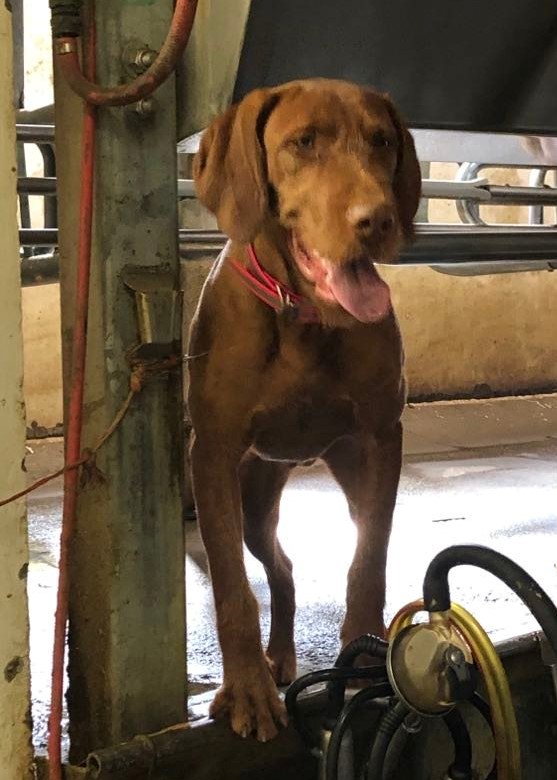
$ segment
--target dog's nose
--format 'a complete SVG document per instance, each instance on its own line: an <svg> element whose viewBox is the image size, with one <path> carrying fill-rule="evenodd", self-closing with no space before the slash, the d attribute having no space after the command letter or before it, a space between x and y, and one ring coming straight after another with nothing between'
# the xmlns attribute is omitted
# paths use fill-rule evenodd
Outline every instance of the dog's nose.
<svg viewBox="0 0 557 780"><path fill-rule="evenodd" d="M384 203L379 205L357 204L350 206L347 211L347 217L349 222L361 236L365 236L377 233L384 237L393 229L395 222L394 211L391 205Z"/></svg>

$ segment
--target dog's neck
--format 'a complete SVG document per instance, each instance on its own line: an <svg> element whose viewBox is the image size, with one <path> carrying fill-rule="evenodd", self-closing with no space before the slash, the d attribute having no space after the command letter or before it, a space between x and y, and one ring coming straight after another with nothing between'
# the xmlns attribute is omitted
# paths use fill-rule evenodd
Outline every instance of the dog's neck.
<svg viewBox="0 0 557 780"><path fill-rule="evenodd" d="M275 220L268 220L264 225L254 240L253 245L259 261L265 270L281 283L287 286L294 292L302 296L319 311L322 325L329 327L349 328L358 325L357 321L339 306L325 303L316 295L314 286L304 278L291 252L289 231L282 226ZM247 252L243 253L247 262Z"/></svg>

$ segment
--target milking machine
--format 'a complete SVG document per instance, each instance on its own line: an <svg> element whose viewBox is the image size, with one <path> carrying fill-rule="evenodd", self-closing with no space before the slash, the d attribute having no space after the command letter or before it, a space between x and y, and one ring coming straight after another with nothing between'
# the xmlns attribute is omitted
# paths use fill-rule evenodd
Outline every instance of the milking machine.
<svg viewBox="0 0 557 780"><path fill-rule="evenodd" d="M442 719L453 743L452 760L443 777L448 780L522 780L519 730L508 681L500 658L485 631L473 616L461 606L451 602L448 580L449 571L460 565L479 567L500 579L521 599L538 622L553 653L557 653L557 609L542 588L520 566L501 554L482 546L452 546L439 553L429 564L423 583L423 598L407 605L398 612L389 627L387 640L368 635L356 639L343 649L333 667L305 675L292 684L286 693L286 705L292 721L320 764L320 780L384 780L403 777L396 771L410 737L419 738L423 724L430 719ZM471 761L475 752L469 724L471 710L476 710L486 729L491 732L494 754L491 768L480 774ZM320 683L326 683L326 701L318 730L311 727L300 706L300 693ZM366 683L355 695L347 696L347 683ZM428 613L425 622L412 622L418 613ZM356 666L363 656L374 662ZM369 726L362 741L362 724Z"/></svg>

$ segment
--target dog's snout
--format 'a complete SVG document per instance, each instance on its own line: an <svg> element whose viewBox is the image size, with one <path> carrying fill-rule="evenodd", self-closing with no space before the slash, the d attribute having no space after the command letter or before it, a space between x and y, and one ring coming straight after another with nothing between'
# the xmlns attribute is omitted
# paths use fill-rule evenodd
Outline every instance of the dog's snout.
<svg viewBox="0 0 557 780"><path fill-rule="evenodd" d="M365 204L358 204L350 206L347 211L347 218L349 222L360 235L364 236L376 233L384 236L391 232L395 224L394 209L389 205L384 203L379 205Z"/></svg>

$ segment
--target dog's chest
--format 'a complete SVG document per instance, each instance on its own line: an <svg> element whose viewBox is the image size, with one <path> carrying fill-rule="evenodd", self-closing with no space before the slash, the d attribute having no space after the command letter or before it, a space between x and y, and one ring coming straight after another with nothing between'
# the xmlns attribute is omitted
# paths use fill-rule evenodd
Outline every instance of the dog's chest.
<svg viewBox="0 0 557 780"><path fill-rule="evenodd" d="M318 339L314 334L307 342L282 338L274 356L269 362L262 383L262 391L252 415L250 430L252 447L263 457L276 460L301 461L318 457L340 436L350 433L355 428L355 408L349 395L338 385L337 346L333 337Z"/></svg>
<svg viewBox="0 0 557 780"><path fill-rule="evenodd" d="M318 393L294 395L271 408L259 408L254 411L251 428L252 446L261 457L275 460L302 461L319 457L339 437L353 433L356 427L356 411L353 402L347 398L331 398Z"/></svg>

